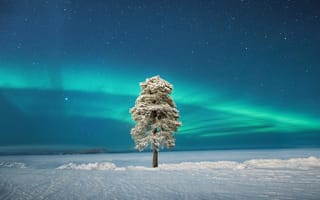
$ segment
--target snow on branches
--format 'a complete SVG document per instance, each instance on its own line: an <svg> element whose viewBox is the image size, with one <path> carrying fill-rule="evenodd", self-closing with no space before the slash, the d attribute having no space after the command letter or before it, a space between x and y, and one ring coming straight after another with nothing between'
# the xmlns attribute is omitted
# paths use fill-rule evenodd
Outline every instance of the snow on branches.
<svg viewBox="0 0 320 200"><path fill-rule="evenodd" d="M174 132L176 132L181 124L179 120L179 112L176 108L175 103L169 95L173 91L173 86L168 82L158 76L153 77L149 78L144 82L140 84L141 90L140 96L136 99L135 106L129 110L135 123L136 121L136 125L131 131L131 135L135 142L136 148L141 151L147 147L150 143L158 152L158 147L167 147L171 148L175 146Z"/></svg>

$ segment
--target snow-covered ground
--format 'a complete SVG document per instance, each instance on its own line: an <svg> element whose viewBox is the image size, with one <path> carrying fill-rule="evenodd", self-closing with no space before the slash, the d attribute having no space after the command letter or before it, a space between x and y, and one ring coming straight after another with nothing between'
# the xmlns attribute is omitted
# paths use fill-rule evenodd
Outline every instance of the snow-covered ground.
<svg viewBox="0 0 320 200"><path fill-rule="evenodd" d="M150 168L152 153L103 154L93 155L59 155L37 156L0 156L0 199L141 199L320 199L320 149L300 149L298 150L245 150L170 152L160 152L159 161L160 165L158 169Z"/></svg>

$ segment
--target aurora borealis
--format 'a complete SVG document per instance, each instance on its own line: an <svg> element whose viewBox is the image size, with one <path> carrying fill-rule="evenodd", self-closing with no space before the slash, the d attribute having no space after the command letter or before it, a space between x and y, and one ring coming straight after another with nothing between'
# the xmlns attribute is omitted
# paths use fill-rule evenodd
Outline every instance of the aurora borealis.
<svg viewBox="0 0 320 200"><path fill-rule="evenodd" d="M158 74L174 85L173 97L180 111L182 126L176 136L176 149L254 148L307 147L319 147L320 143L320 67L320 60L317 51L320 44L320 17L318 1L252 1L248 0L236 1L159 1L155 2L143 1L26 1L0 1L0 151L6 147L44 146L48 148L60 146L75 148L82 146L90 148L104 148L108 150L132 150L134 145L129 133L134 124L130 117L129 111L140 91L139 84L148 77Z"/></svg>

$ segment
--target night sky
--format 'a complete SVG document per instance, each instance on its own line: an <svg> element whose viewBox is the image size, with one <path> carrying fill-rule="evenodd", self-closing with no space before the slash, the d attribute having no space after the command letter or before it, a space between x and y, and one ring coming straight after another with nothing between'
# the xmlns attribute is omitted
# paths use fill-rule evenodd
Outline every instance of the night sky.
<svg viewBox="0 0 320 200"><path fill-rule="evenodd" d="M134 144L129 131L134 125L129 112L140 92L139 83L151 76L159 75L174 85L173 97L180 112L183 125L176 134L176 150L197 149L278 148L309 147L320 147L320 1L296 0L281 1L271 0L207 0L181 1L95 0L91 1L53 0L49 1L33 0L0 0L0 152L9 148L14 149L34 148L43 149L62 149L103 148L109 151L134 150Z"/></svg>

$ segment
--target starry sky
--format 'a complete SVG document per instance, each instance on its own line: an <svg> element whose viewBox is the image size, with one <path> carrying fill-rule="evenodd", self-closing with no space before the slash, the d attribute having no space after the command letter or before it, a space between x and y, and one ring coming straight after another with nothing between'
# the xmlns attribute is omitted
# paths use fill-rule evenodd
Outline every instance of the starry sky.
<svg viewBox="0 0 320 200"><path fill-rule="evenodd" d="M92 1L54 0L22 0L18 1L0 0L0 150L32 148L39 149L66 149L101 148L111 151L134 151L134 145L129 132L134 125L129 112L140 92L139 83L151 76L159 75L175 86L172 96L176 103L183 125L176 134L176 150L215 149L320 147L320 59L319 55L320 37L320 3L316 0L289 0L285 1L265 0L196 0L192 1L96 0Z"/></svg>

